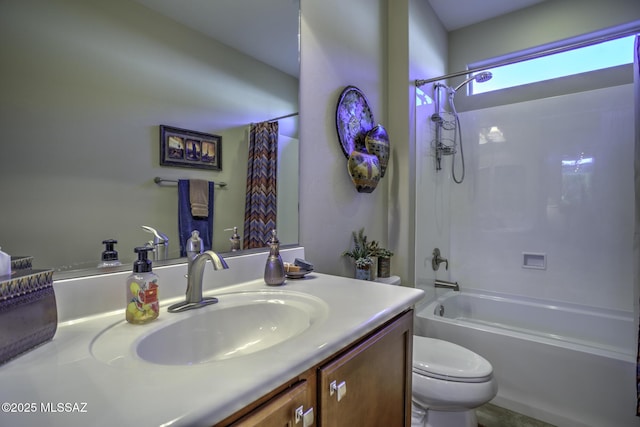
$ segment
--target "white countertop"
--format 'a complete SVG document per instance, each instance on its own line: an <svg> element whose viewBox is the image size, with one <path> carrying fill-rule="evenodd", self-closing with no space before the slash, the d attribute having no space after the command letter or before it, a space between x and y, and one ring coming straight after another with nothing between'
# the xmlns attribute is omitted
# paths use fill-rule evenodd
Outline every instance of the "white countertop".
<svg viewBox="0 0 640 427"><path fill-rule="evenodd" d="M308 331L268 349L233 359L186 366L164 366L137 360L124 364L113 366L97 359L91 353L92 340L107 328L124 321L124 309L61 322L52 341L0 367L0 401L3 405L0 415L0 426L109 426L212 425L316 364L415 304L423 296L423 290L313 273L301 280L289 280L281 287L267 287L261 279L207 291L205 295L214 295L224 301L224 293L262 289L300 292L322 299L328 305L328 317ZM150 331L163 327L163 319L182 315L167 313L166 306L180 299L162 300L160 318L147 325L129 325Z"/></svg>

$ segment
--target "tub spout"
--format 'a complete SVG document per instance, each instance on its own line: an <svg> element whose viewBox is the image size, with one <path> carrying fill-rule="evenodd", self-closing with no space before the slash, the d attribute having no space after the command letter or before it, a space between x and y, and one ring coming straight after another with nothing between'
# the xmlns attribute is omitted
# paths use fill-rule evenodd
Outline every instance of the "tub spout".
<svg viewBox="0 0 640 427"><path fill-rule="evenodd" d="M437 288L446 288L451 289L454 291L459 291L459 284L456 282L450 282L442 280L438 280L436 279L434 283L434 287Z"/></svg>

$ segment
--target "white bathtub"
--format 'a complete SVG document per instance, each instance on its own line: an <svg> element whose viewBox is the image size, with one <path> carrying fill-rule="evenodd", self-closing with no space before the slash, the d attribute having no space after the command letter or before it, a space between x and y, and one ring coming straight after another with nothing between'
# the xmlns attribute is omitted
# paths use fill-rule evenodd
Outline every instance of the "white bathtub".
<svg viewBox="0 0 640 427"><path fill-rule="evenodd" d="M465 346L486 358L492 363L498 384L498 394L492 403L562 427L569 426L613 427L640 426L640 418L635 416L636 398L636 336L633 313L545 301L522 297L462 290L458 292L448 291L437 300L417 309L415 330L416 334L443 339Z"/></svg>

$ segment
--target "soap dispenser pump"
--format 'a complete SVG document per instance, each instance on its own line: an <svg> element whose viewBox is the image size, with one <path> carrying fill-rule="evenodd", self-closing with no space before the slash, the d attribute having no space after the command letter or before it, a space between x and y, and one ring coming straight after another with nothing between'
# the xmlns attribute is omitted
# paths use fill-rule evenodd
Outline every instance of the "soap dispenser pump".
<svg viewBox="0 0 640 427"><path fill-rule="evenodd" d="M105 249L102 253L102 261L98 264L97 268L105 268L116 267L122 265L118 258L118 252L114 249L114 245L117 244L117 240L113 239L108 239L101 242L105 245Z"/></svg>
<svg viewBox="0 0 640 427"><path fill-rule="evenodd" d="M194 260L196 256L202 253L204 249L204 244L203 240L199 236L199 230L192 230L191 237L187 240L186 245L186 253L189 265Z"/></svg>
<svg viewBox="0 0 640 427"><path fill-rule="evenodd" d="M284 284L285 280L285 273L283 261L279 253L279 241L277 238L276 230L274 229L271 234L272 234L269 244L270 248L270 252L266 263L264 275L264 280L267 285L276 286Z"/></svg>
<svg viewBox="0 0 640 427"><path fill-rule="evenodd" d="M233 231L233 233L229 240L230 242L230 249L232 253L241 249L241 245L240 236L237 231L237 227L235 225L232 229L230 228L224 230L227 231Z"/></svg>
<svg viewBox="0 0 640 427"><path fill-rule="evenodd" d="M152 272L152 261L148 259L148 252L154 249L150 247L135 247L134 252L138 254L138 258L133 264L133 273L128 276L126 283L127 304L126 311L126 319L129 323L136 324L143 324L148 323L157 318L159 314L158 287L158 276Z"/></svg>

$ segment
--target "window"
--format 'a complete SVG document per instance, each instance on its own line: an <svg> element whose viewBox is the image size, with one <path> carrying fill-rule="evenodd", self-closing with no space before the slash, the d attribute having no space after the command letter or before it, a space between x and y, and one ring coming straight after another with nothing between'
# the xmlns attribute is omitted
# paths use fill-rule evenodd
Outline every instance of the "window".
<svg viewBox="0 0 640 427"><path fill-rule="evenodd" d="M602 69L633 63L633 55L635 35L631 35L567 51L488 69L493 75L492 79L481 84L473 84L469 89L471 94L478 94L557 78Z"/></svg>

